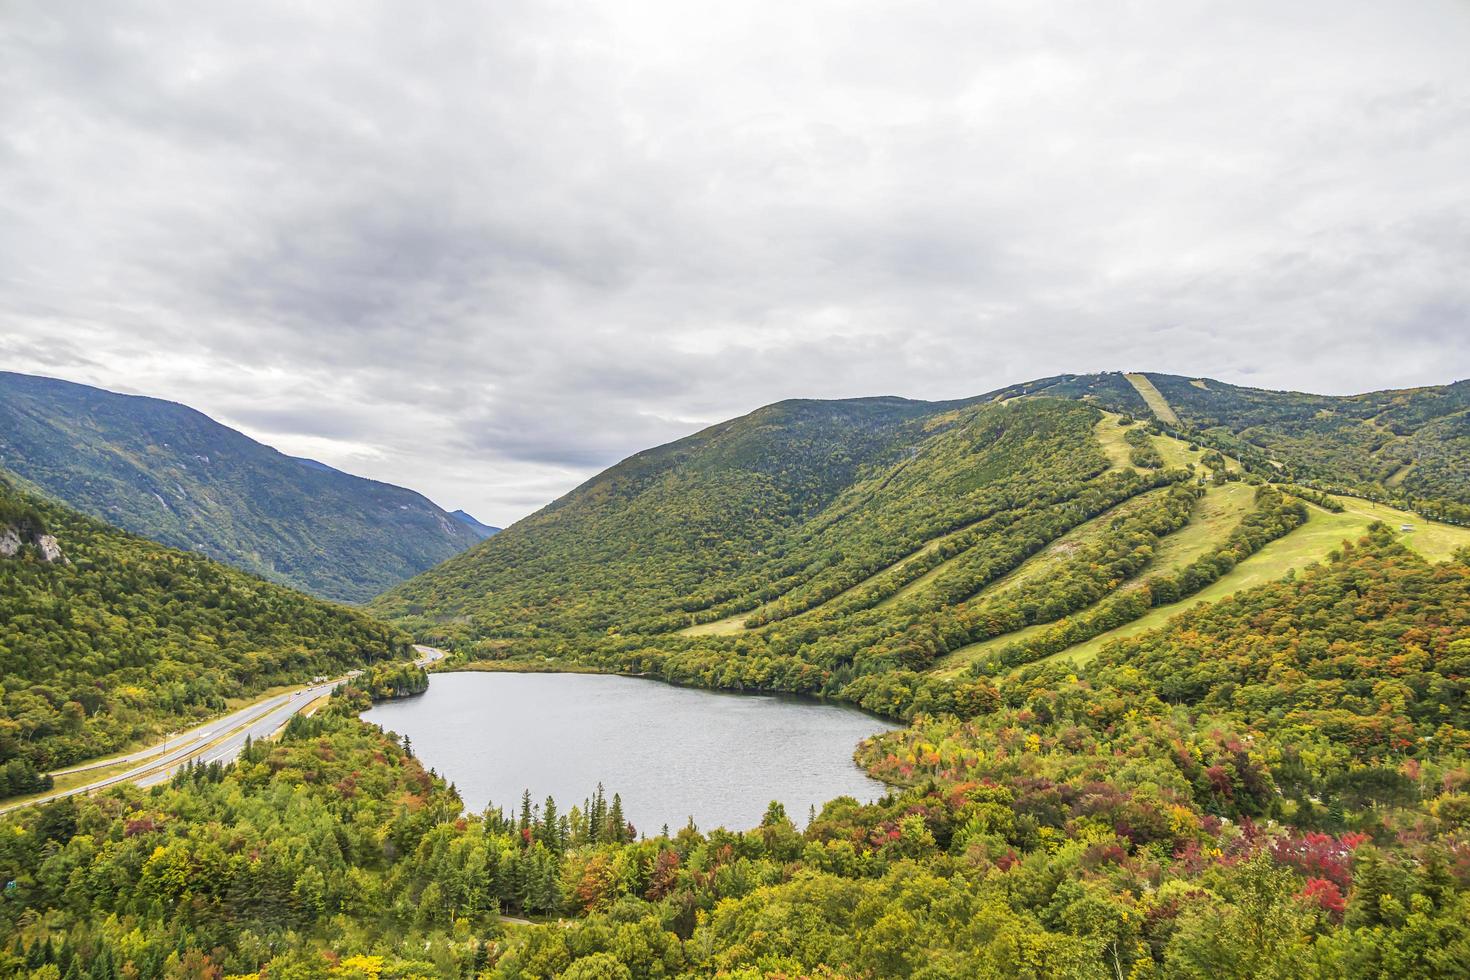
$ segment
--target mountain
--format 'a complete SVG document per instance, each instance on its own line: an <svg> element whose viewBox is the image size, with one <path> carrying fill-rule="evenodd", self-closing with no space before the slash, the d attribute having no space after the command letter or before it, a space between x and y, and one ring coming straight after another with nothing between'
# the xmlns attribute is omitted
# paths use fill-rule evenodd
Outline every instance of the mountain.
<svg viewBox="0 0 1470 980"><path fill-rule="evenodd" d="M924 424L958 405L878 398L831 402L788 400L664 446L638 453L466 553L382 597L374 608L402 612L426 605L451 615L485 612L511 631L599 631L631 615L655 615L671 597L687 596L772 562L794 532L855 485L868 467L899 465L909 457L908 444L925 437ZM489 591L496 593L484 609L473 609ZM889 493L912 488L910 481L900 481ZM933 424L942 430L949 425L941 418Z"/></svg>
<svg viewBox="0 0 1470 980"><path fill-rule="evenodd" d="M414 491L346 474L321 464L287 456L182 405L151 398L118 394L80 384L12 373L0 373L0 464L65 503L105 521L173 546L199 552L272 580L336 600L361 602L481 539L476 532Z"/></svg>
<svg viewBox="0 0 1470 980"><path fill-rule="evenodd" d="M463 523L478 535L482 539L487 538L499 532L502 528L486 525L482 523L462 509L458 509L450 513L450 516Z"/></svg>
<svg viewBox="0 0 1470 980"><path fill-rule="evenodd" d="M230 699L406 653L405 636L358 611L316 599L190 552L175 550L110 526L40 496L25 493L0 473L0 777L44 770L112 752L172 725L220 712ZM0 792L27 790L13 781Z"/></svg>
<svg viewBox="0 0 1470 980"><path fill-rule="evenodd" d="M1304 567L1380 521L1393 525L1410 548L1438 561L1470 542L1470 531L1426 519L1430 507L1451 508L1470 491L1470 473L1420 456L1425 481L1444 495L1428 501L1373 475L1347 445L1348 417L1371 419L1404 445L1423 447L1438 428L1457 424L1463 385L1337 398L1266 392L1171 376L1109 373L1050 377L959 402L931 403L893 398L781 402L621 462L530 517L374 600L371 609L417 633L475 656L505 659L563 657L606 669L652 672L691 683L836 694L900 716L962 696L966 684L1036 661L1091 651L1110 638L1160 621L1199 595L1214 596ZM1346 486L1375 493L1377 503L1336 493Z"/></svg>

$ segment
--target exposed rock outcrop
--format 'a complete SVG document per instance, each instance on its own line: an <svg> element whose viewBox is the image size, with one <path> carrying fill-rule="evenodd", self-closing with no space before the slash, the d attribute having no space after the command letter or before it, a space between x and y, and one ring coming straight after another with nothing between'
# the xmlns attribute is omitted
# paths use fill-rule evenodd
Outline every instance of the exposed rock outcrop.
<svg viewBox="0 0 1470 980"><path fill-rule="evenodd" d="M57 540L53 535L43 534L37 537L35 542L43 561L50 563L60 562L69 564L61 549Z"/></svg>
<svg viewBox="0 0 1470 980"><path fill-rule="evenodd" d="M0 558L14 558L19 554L23 546L29 544L35 547L41 559L48 563L70 564L54 535L40 533L23 535L16 527L11 526L0 529Z"/></svg>

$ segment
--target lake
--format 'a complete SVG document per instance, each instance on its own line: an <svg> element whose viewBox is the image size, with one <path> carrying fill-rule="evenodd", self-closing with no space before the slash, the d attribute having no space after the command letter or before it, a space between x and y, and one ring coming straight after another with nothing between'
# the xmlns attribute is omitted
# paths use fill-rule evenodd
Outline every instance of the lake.
<svg viewBox="0 0 1470 980"><path fill-rule="evenodd" d="M363 714L363 719L410 738L415 756L456 785L468 809L478 812L492 801L511 814L528 788L538 804L551 794L563 813L592 794L600 781L609 799L619 792L628 818L640 832L653 836L666 823L675 831L693 816L700 829L757 827L769 801L780 800L799 827L805 824L809 807L847 794L867 803L885 794L885 785L867 776L851 759L858 741L894 726L852 707L782 696L733 694L678 687L653 680L596 674L449 672L433 674L426 694L379 704Z"/></svg>

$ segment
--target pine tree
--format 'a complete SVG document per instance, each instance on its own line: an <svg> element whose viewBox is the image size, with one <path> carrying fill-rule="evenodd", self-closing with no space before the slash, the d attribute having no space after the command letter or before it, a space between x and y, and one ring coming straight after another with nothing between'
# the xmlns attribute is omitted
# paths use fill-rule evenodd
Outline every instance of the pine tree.
<svg viewBox="0 0 1470 980"><path fill-rule="evenodd" d="M626 843L626 821L624 817L620 796L615 792L607 820L607 837L615 843Z"/></svg>
<svg viewBox="0 0 1470 980"><path fill-rule="evenodd" d="M548 794L543 807L539 829L538 839L549 849L557 853L562 851L562 842L560 838L560 823L554 798Z"/></svg>
<svg viewBox="0 0 1470 980"><path fill-rule="evenodd" d="M1381 899L1387 895L1392 895L1393 890L1388 871L1375 848L1363 847L1355 857L1353 873L1353 888L1345 922L1351 927L1383 925Z"/></svg>
<svg viewBox="0 0 1470 980"><path fill-rule="evenodd" d="M532 811L531 796L528 788L523 791L519 828L522 832L532 827Z"/></svg>
<svg viewBox="0 0 1470 980"><path fill-rule="evenodd" d="M90 980L118 980L114 959L110 946L103 945L94 958L89 973Z"/></svg>
<svg viewBox="0 0 1470 980"><path fill-rule="evenodd" d="M597 843L604 838L604 828L606 821L606 810L603 785L599 782L594 796L590 804L588 812L589 836L591 843Z"/></svg>

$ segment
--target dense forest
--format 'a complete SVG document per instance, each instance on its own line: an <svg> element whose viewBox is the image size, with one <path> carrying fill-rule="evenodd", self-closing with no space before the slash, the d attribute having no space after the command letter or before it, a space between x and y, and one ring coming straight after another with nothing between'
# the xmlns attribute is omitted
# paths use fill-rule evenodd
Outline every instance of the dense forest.
<svg viewBox="0 0 1470 980"><path fill-rule="evenodd" d="M0 477L0 535L18 529L28 541L9 557L0 557L0 759L12 793L40 788L20 777L108 753L174 725L224 711L229 701L283 684L407 654L407 637L357 611L318 600L190 553L173 550L107 526L43 498L23 493ZM62 557L48 562L33 541L44 534L54 538Z"/></svg>
<svg viewBox="0 0 1470 980"><path fill-rule="evenodd" d="M0 371L0 464L56 499L111 524L178 548L195 551L272 580L335 600L361 602L480 540L485 535L413 491L357 477L283 454L180 404L43 378Z"/></svg>
<svg viewBox="0 0 1470 980"><path fill-rule="evenodd" d="M1088 666L1033 665L989 682L994 696L865 743L861 761L900 788L874 805L834 799L800 832L776 804L758 827L742 832L688 828L635 839L600 788L582 801L543 801L466 817L457 795L395 740L356 720L359 693L290 726L279 743L252 745L235 766L191 770L149 792L126 787L13 815L0 839L0 872L11 880L0 913L12 938L0 959L8 976L522 977L1339 977L1464 976L1470 959L1470 715L1470 564L1428 565L1381 530L1300 575L1197 608L1162 630L1111 646ZM522 926L499 915L562 916L562 925Z"/></svg>

